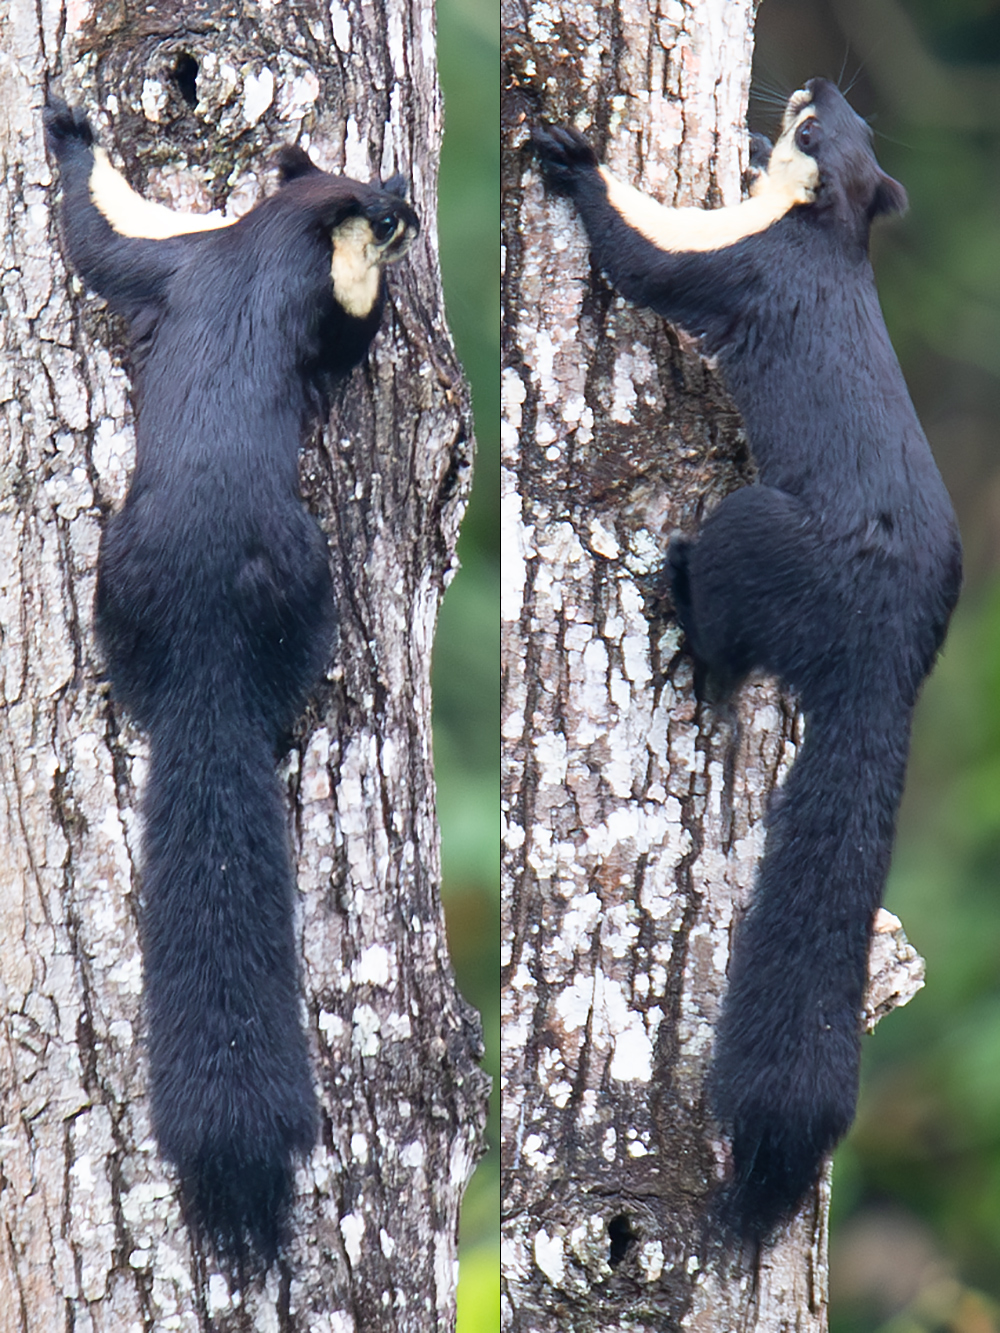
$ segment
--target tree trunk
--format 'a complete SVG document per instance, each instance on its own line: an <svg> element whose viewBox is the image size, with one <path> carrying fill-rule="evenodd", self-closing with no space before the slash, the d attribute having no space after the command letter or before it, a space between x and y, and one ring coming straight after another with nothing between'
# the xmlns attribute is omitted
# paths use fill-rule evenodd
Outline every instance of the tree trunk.
<svg viewBox="0 0 1000 1333"><path fill-rule="evenodd" d="M826 1327L826 1188L820 1189L772 1247L755 1255L719 1256L701 1239L705 1199L725 1169L725 1145L708 1113L703 1085L725 978L731 928L752 887L768 796L794 757L800 724L793 705L770 682L755 677L726 711L699 707L693 698L691 669L657 575L671 529L686 529L752 471L740 418L691 341L655 316L626 306L591 268L586 238L568 203L546 195L525 143L533 121L570 122L587 131L613 172L674 205L736 203L749 147L745 127L754 4L715 0L659 6L564 2L558 20L509 0L505 11L504 174L504 701L504 1087L505 1328L536 1333L564 1330L819 1330ZM878 937L881 1011L919 986L920 963L885 914Z"/></svg>
<svg viewBox="0 0 1000 1333"><path fill-rule="evenodd" d="M0 688L7 718L0 740L2 954L0 1331L181 1329L422 1332L453 1327L458 1203L479 1151L486 1107L478 1023L454 989L438 893L439 857L431 772L429 674L433 628L470 482L469 400L444 323L435 244L436 171L441 132L431 0L346 8L310 0L287 5L38 6L15 0L0 21L0 141L5 175L0 542ZM259 195L270 150L303 135L320 165L365 179L405 172L423 235L390 279L390 307L369 359L340 393L330 430L306 452L302 487L328 532L341 622L336 658L285 765L298 863L300 941L309 1038L323 1103L320 1143L298 1175L292 1246L263 1284L233 1295L182 1226L172 1180L152 1141L146 1102L136 898L144 740L107 696L91 628L99 517L122 500L133 455L128 379L120 358L122 329L68 278L58 245L52 180L43 149L41 111L47 86L86 109L140 194L187 207L249 206Z"/></svg>

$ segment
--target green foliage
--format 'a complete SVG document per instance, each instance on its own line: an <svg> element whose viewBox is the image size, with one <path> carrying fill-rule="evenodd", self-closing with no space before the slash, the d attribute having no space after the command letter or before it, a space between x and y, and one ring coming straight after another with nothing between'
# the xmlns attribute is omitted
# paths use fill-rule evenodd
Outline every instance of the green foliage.
<svg viewBox="0 0 1000 1333"><path fill-rule="evenodd" d="M491 1244L481 1244L463 1252L458 1292L458 1304L457 1333L494 1333L499 1327L499 1290L498 1279L500 1260L499 1247Z"/></svg>
<svg viewBox="0 0 1000 1333"><path fill-rule="evenodd" d="M499 1043L499 868L497 822L499 802L497 663L499 659L499 146L496 83L499 40L497 12L489 0L438 0L438 56L445 101L445 139L441 165L439 216L440 251L449 323L472 391L477 441L475 485L458 547L463 566L445 597L435 644L434 689L434 743L439 815L442 827L443 888L451 952L460 989L482 1015L487 1054L484 1066L497 1084ZM496 1111L490 1123L490 1149L469 1187L462 1213L458 1333L494 1333L499 1327L499 1174Z"/></svg>

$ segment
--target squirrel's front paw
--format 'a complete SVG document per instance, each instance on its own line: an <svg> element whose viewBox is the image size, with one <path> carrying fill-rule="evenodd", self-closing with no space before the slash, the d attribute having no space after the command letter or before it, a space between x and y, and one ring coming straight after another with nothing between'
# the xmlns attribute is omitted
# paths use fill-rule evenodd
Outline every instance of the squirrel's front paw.
<svg viewBox="0 0 1000 1333"><path fill-rule="evenodd" d="M531 140L547 183L556 193L571 194L579 174L595 171L599 163L596 155L586 138L576 130L566 126L536 126L532 131Z"/></svg>
<svg viewBox="0 0 1000 1333"><path fill-rule="evenodd" d="M50 98L42 113L47 145L52 153L59 159L75 147L91 148L94 141L94 135L85 111L80 107L70 107L60 99Z"/></svg>

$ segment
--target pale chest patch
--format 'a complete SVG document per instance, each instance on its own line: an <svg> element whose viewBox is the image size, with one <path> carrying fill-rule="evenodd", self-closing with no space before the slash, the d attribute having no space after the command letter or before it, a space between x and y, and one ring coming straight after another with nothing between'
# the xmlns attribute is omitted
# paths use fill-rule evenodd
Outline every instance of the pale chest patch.
<svg viewBox="0 0 1000 1333"><path fill-rule="evenodd" d="M818 180L818 168L814 159L796 148L793 136L799 124L813 113L810 105L787 117L782 133L773 149L767 172L762 173L755 183L750 198L737 205L709 210L695 207L669 208L615 177L604 167L599 168L611 204L627 223L660 249L668 253L703 252L726 248L749 236L764 231L795 206L812 202Z"/></svg>
<svg viewBox="0 0 1000 1333"><path fill-rule="evenodd" d="M331 279L335 298L348 314L362 319L371 313L379 295L381 276L381 252L375 243L370 223L364 217L353 217L344 222L332 235Z"/></svg>

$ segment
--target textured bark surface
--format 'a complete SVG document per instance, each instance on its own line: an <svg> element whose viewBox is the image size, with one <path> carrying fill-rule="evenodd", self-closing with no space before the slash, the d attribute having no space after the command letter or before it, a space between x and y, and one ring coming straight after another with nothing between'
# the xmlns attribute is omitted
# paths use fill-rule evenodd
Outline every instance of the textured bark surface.
<svg viewBox="0 0 1000 1333"><path fill-rule="evenodd" d="M656 575L672 528L691 529L705 510L752 474L741 421L690 340L650 314L627 307L591 269L586 238L568 203L546 196L524 143L532 121L568 121L587 131L612 170L670 204L737 203L748 144L745 128L753 0L595 6L581 3L506 5L504 17L504 570L504 1092L505 1328L525 1332L795 1329L815 1333L826 1327L826 1187L764 1255L722 1256L707 1249L700 1234L705 1195L725 1170L726 1146L707 1113L703 1084L725 978L731 927L749 898L769 794L793 760L801 726L790 703L767 681L752 680L725 711L697 707L690 670ZM878 938L881 1013L920 986L920 962L887 918Z"/></svg>
<svg viewBox="0 0 1000 1333"><path fill-rule="evenodd" d="M0 1332L293 1329L311 1333L446 1329L453 1327L458 1205L478 1152L486 1109L478 1024L455 990L444 938L431 767L429 677L432 636L468 488L471 432L467 393L444 325L434 227L441 121L431 0L391 0L362 8L317 3L14 4L0 13L0 152L3 170L0 555L0 939L0 1122ZM139 192L182 207L247 209L266 185L266 159L277 144L300 138L321 165L365 179L403 170L425 229L407 260L392 272L388 314L371 356L340 394L329 431L306 452L303 489L329 531L341 619L339 651L285 767L299 868L298 918L309 1040L324 1107L320 1143L299 1175L292 1248L264 1285L236 1296L192 1247L150 1132L144 1089L140 955L136 931L143 739L109 702L91 630L99 518L123 498L134 445L121 327L67 275L57 244L53 180L43 153L41 111L47 86L85 107Z"/></svg>

